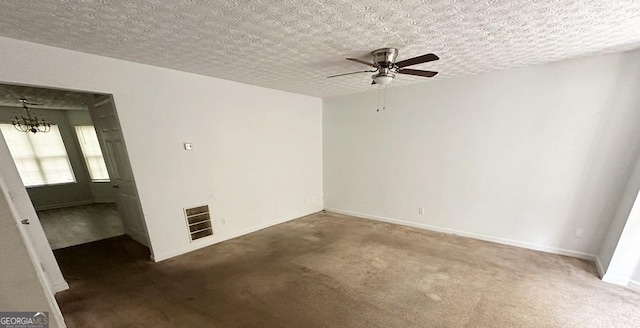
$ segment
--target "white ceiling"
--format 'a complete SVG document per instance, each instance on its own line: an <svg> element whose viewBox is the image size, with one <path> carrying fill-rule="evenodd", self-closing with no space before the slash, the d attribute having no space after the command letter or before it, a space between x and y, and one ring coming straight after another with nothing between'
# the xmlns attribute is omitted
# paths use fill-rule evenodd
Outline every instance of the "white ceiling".
<svg viewBox="0 0 640 328"><path fill-rule="evenodd" d="M260 0L254 1L232 0L224 1L190 0L174 1L152 0L10 0L0 2L0 35L86 52L315 96L330 96L374 89L367 74L326 79L327 75L363 70L368 67L342 59L346 57L366 58L369 51L383 47L400 48L399 60L430 52L440 55L441 61L411 67L441 71L437 79L554 61L589 54L627 50L640 46L640 1L634 0L415 0L411 1L337 0ZM422 82L424 78L401 76L392 85Z"/></svg>
<svg viewBox="0 0 640 328"><path fill-rule="evenodd" d="M89 104L94 103L97 95L87 93L72 91L12 85L0 84L0 106L11 107L22 107L21 99L27 99L29 102L37 105L29 106L29 108L69 110L87 110Z"/></svg>

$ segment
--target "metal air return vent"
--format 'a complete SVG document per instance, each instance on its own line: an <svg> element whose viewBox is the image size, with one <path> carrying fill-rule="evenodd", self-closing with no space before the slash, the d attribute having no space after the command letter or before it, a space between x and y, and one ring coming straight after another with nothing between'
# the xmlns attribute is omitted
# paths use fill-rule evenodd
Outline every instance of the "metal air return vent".
<svg viewBox="0 0 640 328"><path fill-rule="evenodd" d="M198 207L186 208L184 210L186 219L189 231L190 239L192 241L205 237L213 235L213 231L212 227L210 214L208 205L196 206Z"/></svg>

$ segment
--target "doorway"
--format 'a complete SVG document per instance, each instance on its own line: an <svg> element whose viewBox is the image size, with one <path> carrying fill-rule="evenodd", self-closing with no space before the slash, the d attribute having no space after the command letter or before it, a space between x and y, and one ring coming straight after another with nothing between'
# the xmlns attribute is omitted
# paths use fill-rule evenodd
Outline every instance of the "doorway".
<svg viewBox="0 0 640 328"><path fill-rule="evenodd" d="M6 178L8 194L14 201L20 216L29 218L20 222L37 252L48 276L59 270L56 263L47 263L46 257L52 257L52 249L65 248L116 236L125 235L149 248L146 226L112 95L18 85L0 84L0 152L2 156L0 174ZM60 280L49 276L54 291L65 289ZM20 198L27 198L20 205Z"/></svg>

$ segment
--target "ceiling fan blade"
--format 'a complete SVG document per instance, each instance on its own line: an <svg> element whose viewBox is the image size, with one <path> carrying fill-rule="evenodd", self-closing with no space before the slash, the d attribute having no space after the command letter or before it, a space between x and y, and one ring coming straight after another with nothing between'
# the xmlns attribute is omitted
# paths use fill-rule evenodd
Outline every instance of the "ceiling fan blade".
<svg viewBox="0 0 640 328"><path fill-rule="evenodd" d="M440 59L439 58L436 54L430 53L431 54L427 54L404 60L401 61L396 63L396 66L400 68L433 61Z"/></svg>
<svg viewBox="0 0 640 328"><path fill-rule="evenodd" d="M373 63L358 59L354 58L346 58L346 60L348 60L363 64L373 67L377 67L377 66L373 64Z"/></svg>
<svg viewBox="0 0 640 328"><path fill-rule="evenodd" d="M326 78L330 78L342 76L354 74L365 73L371 73L376 71L357 71L359 72L355 72L340 74L329 76Z"/></svg>
<svg viewBox="0 0 640 328"><path fill-rule="evenodd" d="M405 74L418 76L427 77L432 77L438 74L438 72L410 69L402 69L397 71L397 73L401 74Z"/></svg>

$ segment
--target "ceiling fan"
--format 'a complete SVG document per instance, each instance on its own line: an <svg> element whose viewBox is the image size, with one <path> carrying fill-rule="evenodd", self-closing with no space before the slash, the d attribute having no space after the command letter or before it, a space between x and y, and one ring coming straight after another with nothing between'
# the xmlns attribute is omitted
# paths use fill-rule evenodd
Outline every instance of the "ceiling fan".
<svg viewBox="0 0 640 328"><path fill-rule="evenodd" d="M439 72L411 69L405 67L438 60L438 56L432 53L427 54L396 62L398 50L394 48L383 48L372 51L372 62L370 62L354 58L345 58L348 60L371 66L373 70L362 71L333 75L327 77L330 78L354 74L365 73L377 73L372 76L372 84L385 85L389 83L395 78L396 74L403 74L427 77L434 77Z"/></svg>

